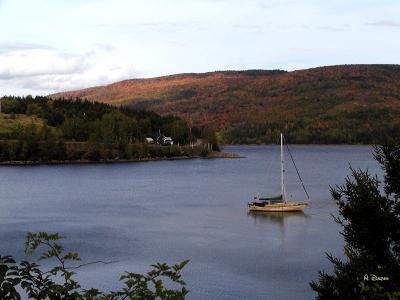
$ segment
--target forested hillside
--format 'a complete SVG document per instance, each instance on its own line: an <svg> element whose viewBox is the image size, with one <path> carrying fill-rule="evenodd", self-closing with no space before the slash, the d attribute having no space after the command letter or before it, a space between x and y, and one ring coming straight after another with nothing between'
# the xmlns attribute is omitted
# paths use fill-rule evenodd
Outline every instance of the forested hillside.
<svg viewBox="0 0 400 300"><path fill-rule="evenodd" d="M79 100L69 101L59 99L55 100L45 97L28 97L24 98L14 97L4 97L0 99L1 104L0 125L0 161L7 162L18 161L22 162L76 161L82 160L91 161L143 159L182 156L207 155L207 151L202 147L189 147L188 143L195 142L199 136L206 142L213 143L212 150L217 150L215 134L210 128L199 129L195 127L190 128L186 121L174 116L160 116L153 112L148 112L125 107L115 107L110 105ZM160 134L173 137L174 145L165 146L145 143L145 138L157 138Z"/></svg>
<svg viewBox="0 0 400 300"><path fill-rule="evenodd" d="M272 71L255 70L247 71L229 71L198 74L182 74L149 79L136 79L124 81L105 86L57 94L56 97L82 97L92 101L98 101L116 105L123 104L138 108L144 108L163 115L174 114L198 126L211 125L221 131L227 143L267 143L276 142L280 131L284 132L291 143L376 143L381 136L398 134L400 130L400 65L343 65L288 72L276 70Z"/></svg>

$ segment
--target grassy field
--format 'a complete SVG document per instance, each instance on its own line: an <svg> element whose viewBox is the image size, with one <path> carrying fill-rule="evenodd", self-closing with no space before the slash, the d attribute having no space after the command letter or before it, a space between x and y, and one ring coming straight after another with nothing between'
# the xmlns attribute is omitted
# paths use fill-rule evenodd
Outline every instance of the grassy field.
<svg viewBox="0 0 400 300"><path fill-rule="evenodd" d="M15 128L20 125L21 125L25 126L30 124L34 124L39 128L43 126L44 124L44 120L39 118L35 116L30 116L23 114L8 114L0 113L0 134L2 135L6 134L10 134L13 130Z"/></svg>

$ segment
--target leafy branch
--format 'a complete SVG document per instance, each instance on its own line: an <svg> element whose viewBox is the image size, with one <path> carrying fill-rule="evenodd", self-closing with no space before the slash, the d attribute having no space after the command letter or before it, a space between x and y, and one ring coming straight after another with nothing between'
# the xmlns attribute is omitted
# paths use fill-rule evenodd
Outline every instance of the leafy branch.
<svg viewBox="0 0 400 300"><path fill-rule="evenodd" d="M82 288L80 283L74 279L75 272L73 271L86 266L99 263L104 264L114 263L116 261L96 261L74 265L69 264L82 260L77 252L66 252L63 246L57 242L65 237L57 233L50 234L45 232L28 233L26 237L25 252L27 256L33 256L40 248L44 248L37 257L37 261L52 260L56 262L54 267L44 272L36 262L22 261L19 266L11 256L0 256L0 299L21 300L19 290L23 289L30 298L41 300L47 299L52 300L60 299L71 300L101 300L144 299L155 299L178 300L185 299L188 291L185 287L186 283L182 279L181 271L188 264L189 260L170 266L165 263L157 263L150 266L154 269L145 274L127 272L119 278L124 284L120 290L104 293L95 288L86 290ZM176 288L168 288L169 284Z"/></svg>

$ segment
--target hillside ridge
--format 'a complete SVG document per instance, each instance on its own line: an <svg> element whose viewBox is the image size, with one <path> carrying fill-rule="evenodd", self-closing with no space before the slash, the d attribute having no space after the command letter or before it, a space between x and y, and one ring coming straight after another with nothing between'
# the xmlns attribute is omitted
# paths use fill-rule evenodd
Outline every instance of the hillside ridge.
<svg viewBox="0 0 400 300"><path fill-rule="evenodd" d="M186 119L198 126L213 126L222 132L228 143L262 143L271 141L279 130L287 132L295 142L317 143L332 142L355 143L374 142L375 136L382 132L390 134L399 128L400 122L400 65L391 64L357 65L343 65L325 66L295 71L269 70L219 71L203 73L194 73L178 74L153 78L126 80L103 86L55 94L51 97L80 98L116 105L125 105L140 109L150 110L162 115L172 114Z"/></svg>

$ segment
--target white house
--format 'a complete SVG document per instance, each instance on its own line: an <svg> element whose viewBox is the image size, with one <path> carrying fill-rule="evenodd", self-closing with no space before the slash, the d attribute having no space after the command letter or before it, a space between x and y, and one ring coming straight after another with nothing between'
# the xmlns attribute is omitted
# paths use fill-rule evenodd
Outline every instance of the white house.
<svg viewBox="0 0 400 300"><path fill-rule="evenodd" d="M153 138L149 137L146 137L145 140L145 142L149 144L153 144L154 142Z"/></svg>
<svg viewBox="0 0 400 300"><path fill-rule="evenodd" d="M163 144L166 145L173 145L173 141L171 137L164 137L163 140Z"/></svg>

